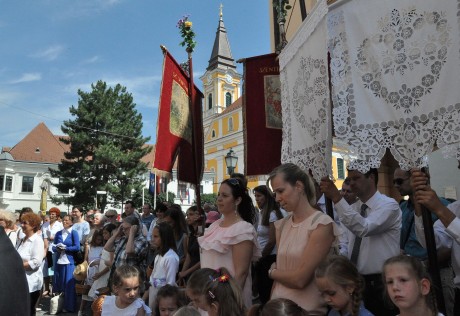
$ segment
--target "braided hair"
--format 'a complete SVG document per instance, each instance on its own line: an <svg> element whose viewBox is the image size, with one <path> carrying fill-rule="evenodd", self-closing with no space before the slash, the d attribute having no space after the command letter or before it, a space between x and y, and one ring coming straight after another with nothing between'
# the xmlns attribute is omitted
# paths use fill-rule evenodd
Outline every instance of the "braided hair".
<svg viewBox="0 0 460 316"><path fill-rule="evenodd" d="M344 288L349 287L354 288L353 292L349 293L352 301L351 316L359 316L359 310L362 300L362 295L364 288L364 278L361 276L353 263L343 256L330 256L319 265L315 271L315 278L320 278L324 277Z"/></svg>

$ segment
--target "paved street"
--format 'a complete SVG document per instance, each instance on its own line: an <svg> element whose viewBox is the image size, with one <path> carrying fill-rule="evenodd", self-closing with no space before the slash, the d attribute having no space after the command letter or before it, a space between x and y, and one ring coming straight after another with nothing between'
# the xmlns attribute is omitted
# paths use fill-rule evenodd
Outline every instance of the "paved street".
<svg viewBox="0 0 460 316"><path fill-rule="evenodd" d="M39 306L42 310L41 311L37 311L37 316L49 315L50 298L41 298ZM60 313L55 315L76 316L77 316L78 312L78 311L74 313ZM90 304L87 304L86 315L88 316L92 315L90 307ZM81 296L78 296L77 301L78 302L77 306L80 306L81 298Z"/></svg>

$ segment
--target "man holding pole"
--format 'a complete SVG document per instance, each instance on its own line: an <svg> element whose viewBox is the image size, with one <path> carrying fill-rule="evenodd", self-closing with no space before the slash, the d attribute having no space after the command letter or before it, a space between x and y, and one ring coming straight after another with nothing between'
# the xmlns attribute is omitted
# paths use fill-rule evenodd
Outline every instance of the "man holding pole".
<svg viewBox="0 0 460 316"><path fill-rule="evenodd" d="M376 316L397 315L396 311L384 304L382 292L384 288L381 274L384 260L399 254L401 218L401 211L397 202L393 199L382 194L377 190L378 176L378 169L371 169L366 173L362 173L356 170L348 170L351 190L355 193L360 200L351 205L343 198L334 183L327 176L321 179L320 188L327 198L331 199L348 239L347 256L356 266L358 270L364 277L366 290L363 294L364 305Z"/></svg>
<svg viewBox="0 0 460 316"><path fill-rule="evenodd" d="M411 186L415 192L414 196L416 202L424 206L430 211L436 215L439 219L433 226L437 248L448 248L452 250L451 255L452 266L454 271L455 276L454 280L455 292L454 315L460 315L460 200L446 206L442 202L438 197L435 191L427 184L428 178L426 174L419 170L411 170ZM415 225L416 234L418 239L423 246L426 245L423 225L422 220L421 211L416 208ZM457 166L460 170L460 159Z"/></svg>

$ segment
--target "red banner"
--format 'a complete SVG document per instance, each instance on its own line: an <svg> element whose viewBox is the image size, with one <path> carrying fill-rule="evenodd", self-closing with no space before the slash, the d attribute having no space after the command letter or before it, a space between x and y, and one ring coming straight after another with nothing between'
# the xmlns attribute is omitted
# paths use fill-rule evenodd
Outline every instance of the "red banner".
<svg viewBox="0 0 460 316"><path fill-rule="evenodd" d="M245 139L245 175L262 175L270 173L273 169L281 164L282 127L281 106L281 88L279 76L279 66L276 53L267 55L257 56L245 59L244 68L244 87L243 108Z"/></svg>
<svg viewBox="0 0 460 316"><path fill-rule="evenodd" d="M161 89L157 127L157 138L155 149L155 156L153 164L154 172L161 175L171 173L176 159L178 156L177 171L177 180L196 184L201 181L203 170L203 156L202 101L203 95L198 88L194 86L192 107L190 106L189 89L189 77L171 55L165 49L164 54L163 75Z"/></svg>

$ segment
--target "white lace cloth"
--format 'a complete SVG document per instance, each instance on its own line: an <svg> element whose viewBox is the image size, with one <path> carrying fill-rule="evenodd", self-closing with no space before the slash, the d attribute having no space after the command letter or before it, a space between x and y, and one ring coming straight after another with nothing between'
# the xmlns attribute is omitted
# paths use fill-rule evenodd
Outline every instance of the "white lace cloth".
<svg viewBox="0 0 460 316"><path fill-rule="evenodd" d="M328 15L328 44L331 57L332 95L334 107L333 111L335 135L352 147L352 154L358 158L349 167L365 173L370 167L378 167L387 147L404 170L414 167L423 167L426 162L423 157L431 152L435 144L440 147L460 142L460 0L425 1L375 0L354 0L333 6ZM453 147L460 158L460 150L458 145Z"/></svg>
<svg viewBox="0 0 460 316"><path fill-rule="evenodd" d="M321 0L317 4L291 41L279 55L282 105L283 130L281 163L291 162L296 164L305 170L311 169L315 179L319 182L321 177L331 174L331 152L332 148L330 104L327 66L326 19L327 8L326 1Z"/></svg>

